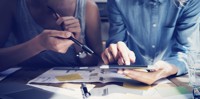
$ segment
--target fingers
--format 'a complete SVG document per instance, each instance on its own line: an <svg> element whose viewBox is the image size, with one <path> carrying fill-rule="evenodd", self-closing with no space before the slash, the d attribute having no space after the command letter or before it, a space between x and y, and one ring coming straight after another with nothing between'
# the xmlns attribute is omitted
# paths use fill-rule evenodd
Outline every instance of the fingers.
<svg viewBox="0 0 200 99"><path fill-rule="evenodd" d="M166 63L163 61L158 61L154 64L153 68L155 71L162 70L165 68L170 68L168 67L167 67Z"/></svg>
<svg viewBox="0 0 200 99"><path fill-rule="evenodd" d="M80 26L79 20L73 17L60 17L57 21L56 23L59 25L62 25L63 24L65 29L67 30L71 28L79 28Z"/></svg>
<svg viewBox="0 0 200 99"><path fill-rule="evenodd" d="M118 65L124 65L125 63L123 57L119 57L118 62L117 60Z"/></svg>
<svg viewBox="0 0 200 99"><path fill-rule="evenodd" d="M79 27L80 25L79 24L79 20L77 19L73 19L75 20L66 20L65 19L64 24L66 28Z"/></svg>
<svg viewBox="0 0 200 99"><path fill-rule="evenodd" d="M72 16L68 16L70 17L59 17L57 21L55 22L59 25L60 25L65 21L74 20L76 19Z"/></svg>
<svg viewBox="0 0 200 99"><path fill-rule="evenodd" d="M53 37L57 37L61 38L66 39L72 36L73 34L70 32L64 31L50 30L48 30L44 31L48 33L48 36Z"/></svg>
<svg viewBox="0 0 200 99"><path fill-rule="evenodd" d="M117 73L122 74L123 74L123 69L122 71L121 69L117 71Z"/></svg>
<svg viewBox="0 0 200 99"><path fill-rule="evenodd" d="M136 77L136 75L134 75L134 70L130 70L126 69L127 70L118 70L118 73L126 76L132 79L135 79Z"/></svg>
<svg viewBox="0 0 200 99"><path fill-rule="evenodd" d="M118 54L117 45L116 44L112 44L107 48L106 48L102 54L102 60L103 60L105 64L113 63L117 60L119 55Z"/></svg>
<svg viewBox="0 0 200 99"><path fill-rule="evenodd" d="M134 52L129 50L129 58L131 62L131 63L135 63L136 57Z"/></svg>
<svg viewBox="0 0 200 99"><path fill-rule="evenodd" d="M145 83L149 85L153 84L157 79L156 79L154 74L155 72L154 73L142 72L143 71L130 70L126 69L128 70L121 70L117 72L121 74L122 74L128 77L137 81Z"/></svg>
<svg viewBox="0 0 200 99"><path fill-rule="evenodd" d="M115 61L116 60L117 60L119 56L118 53L117 45L115 44L110 44L109 49L108 47L109 53L110 51L113 57Z"/></svg>
<svg viewBox="0 0 200 99"><path fill-rule="evenodd" d="M56 23L59 25L62 25L66 31L68 31L74 33L75 38L79 38L81 30L81 29L80 25L79 20L74 17L70 16L71 17L60 17L57 21Z"/></svg>
<svg viewBox="0 0 200 99"><path fill-rule="evenodd" d="M69 37L74 35L70 32L65 31L49 30L45 30L38 36L39 40L39 41L41 45L42 46L47 50L51 50L56 52L65 53L68 49L74 42L66 38L70 38Z"/></svg>
<svg viewBox="0 0 200 99"><path fill-rule="evenodd" d="M120 42L117 43L117 46L121 57L123 58L125 65L130 65L129 51L129 50L125 44L126 43L124 43L120 41Z"/></svg>
<svg viewBox="0 0 200 99"><path fill-rule="evenodd" d="M104 63L105 64L109 64L109 61L105 53L105 52L106 51L102 52L101 56Z"/></svg>
<svg viewBox="0 0 200 99"><path fill-rule="evenodd" d="M135 56L134 52L129 50L125 43L124 43L120 41L116 44L109 44L111 45L107 48L106 48L102 54L102 59L106 65L107 64L116 62L120 65L130 65L131 61L133 64L135 61Z"/></svg>
<svg viewBox="0 0 200 99"><path fill-rule="evenodd" d="M114 61L114 59L112 54L109 50L109 48L106 48L104 52L102 54L102 58L105 64L113 63Z"/></svg>
<svg viewBox="0 0 200 99"><path fill-rule="evenodd" d="M81 31L80 27L72 27L70 28L66 28L67 31L75 33L80 33ZM77 37L76 35L79 35L77 34L74 35Z"/></svg>

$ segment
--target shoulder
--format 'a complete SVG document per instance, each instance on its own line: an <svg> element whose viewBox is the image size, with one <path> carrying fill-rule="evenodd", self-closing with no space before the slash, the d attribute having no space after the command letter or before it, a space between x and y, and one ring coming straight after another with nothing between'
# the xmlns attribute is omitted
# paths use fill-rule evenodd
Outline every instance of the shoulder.
<svg viewBox="0 0 200 99"><path fill-rule="evenodd" d="M91 14L95 14L98 13L98 8L95 2L93 1L95 0L86 0L86 13L87 13L91 15Z"/></svg>
<svg viewBox="0 0 200 99"><path fill-rule="evenodd" d="M86 15L85 19L86 17L86 23L93 24L95 24L93 23L99 20L99 11L97 6L95 2L93 1L95 0L86 0L86 12L85 17Z"/></svg>
<svg viewBox="0 0 200 99"><path fill-rule="evenodd" d="M97 8L97 6L94 0L86 0L86 8Z"/></svg>

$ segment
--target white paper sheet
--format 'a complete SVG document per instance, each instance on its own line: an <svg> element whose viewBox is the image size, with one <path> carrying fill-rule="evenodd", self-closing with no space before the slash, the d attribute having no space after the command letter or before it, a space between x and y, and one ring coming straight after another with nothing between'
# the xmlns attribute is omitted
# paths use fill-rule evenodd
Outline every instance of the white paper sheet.
<svg viewBox="0 0 200 99"><path fill-rule="evenodd" d="M72 97L76 99L82 99L82 94L80 88L81 87L73 87L73 86L69 88L62 88L50 86L41 85L29 84L28 85L42 89L47 91L55 93L64 95ZM86 85L88 89L89 92L91 90L96 86L92 85ZM67 96L66 99L68 99Z"/></svg>
<svg viewBox="0 0 200 99"><path fill-rule="evenodd" d="M141 90L127 88L117 85L106 85L106 86L99 88L95 88L90 91L92 97L93 96L105 96L116 93L125 94L132 94L143 95L143 91Z"/></svg>
<svg viewBox="0 0 200 99"><path fill-rule="evenodd" d="M30 83L34 82L37 83L54 83L71 82L100 82L104 83L109 82L129 82L133 83L137 81L131 80L133 79L128 78L123 75L116 73L116 71L103 71L98 68L92 68L94 69L90 71L90 69L88 72L88 69L74 70L70 69L66 70L66 68L64 69L58 69L60 70L54 69L52 68L29 82ZM71 74L79 74L82 78L83 79L72 80L60 81L57 79L55 78L58 76L70 75Z"/></svg>

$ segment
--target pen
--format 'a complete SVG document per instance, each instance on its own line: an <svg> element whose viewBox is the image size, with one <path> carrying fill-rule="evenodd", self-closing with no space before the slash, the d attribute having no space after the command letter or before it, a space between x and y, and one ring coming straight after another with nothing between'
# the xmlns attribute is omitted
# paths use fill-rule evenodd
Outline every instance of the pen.
<svg viewBox="0 0 200 99"><path fill-rule="evenodd" d="M81 83L81 88L80 86L83 98L84 99L86 99L91 95L88 91L85 83Z"/></svg>
<svg viewBox="0 0 200 99"><path fill-rule="evenodd" d="M92 50L87 46L83 44L71 36L72 37L67 38L71 40L79 46L85 51L90 54L94 54L94 51ZM48 6L48 7L55 15L58 20L59 16L57 12L56 14L56 11L52 8ZM63 26L63 23L60 25L62 30L64 31L65 30Z"/></svg>

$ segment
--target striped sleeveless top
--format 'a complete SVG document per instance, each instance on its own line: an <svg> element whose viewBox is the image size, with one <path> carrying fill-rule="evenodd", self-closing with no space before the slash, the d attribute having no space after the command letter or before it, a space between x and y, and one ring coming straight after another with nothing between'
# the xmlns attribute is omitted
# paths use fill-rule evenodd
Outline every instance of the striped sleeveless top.
<svg viewBox="0 0 200 99"><path fill-rule="evenodd" d="M19 64L21 66L79 66L80 64L77 57L76 58L76 53L74 48L72 45L65 54L63 54L48 50L49 51L44 51L33 57L29 59L24 62ZM43 28L36 23L32 17L28 9L26 2L26 0L18 0L18 5L16 20L16 28L17 33L14 34L18 43L23 43L33 38L39 34L43 31ZM78 19L79 19L81 27L81 38L84 42L85 33L84 35L85 29L85 11L86 1L84 0L77 0L75 13L75 17ZM34 45L33 46L34 48Z"/></svg>

